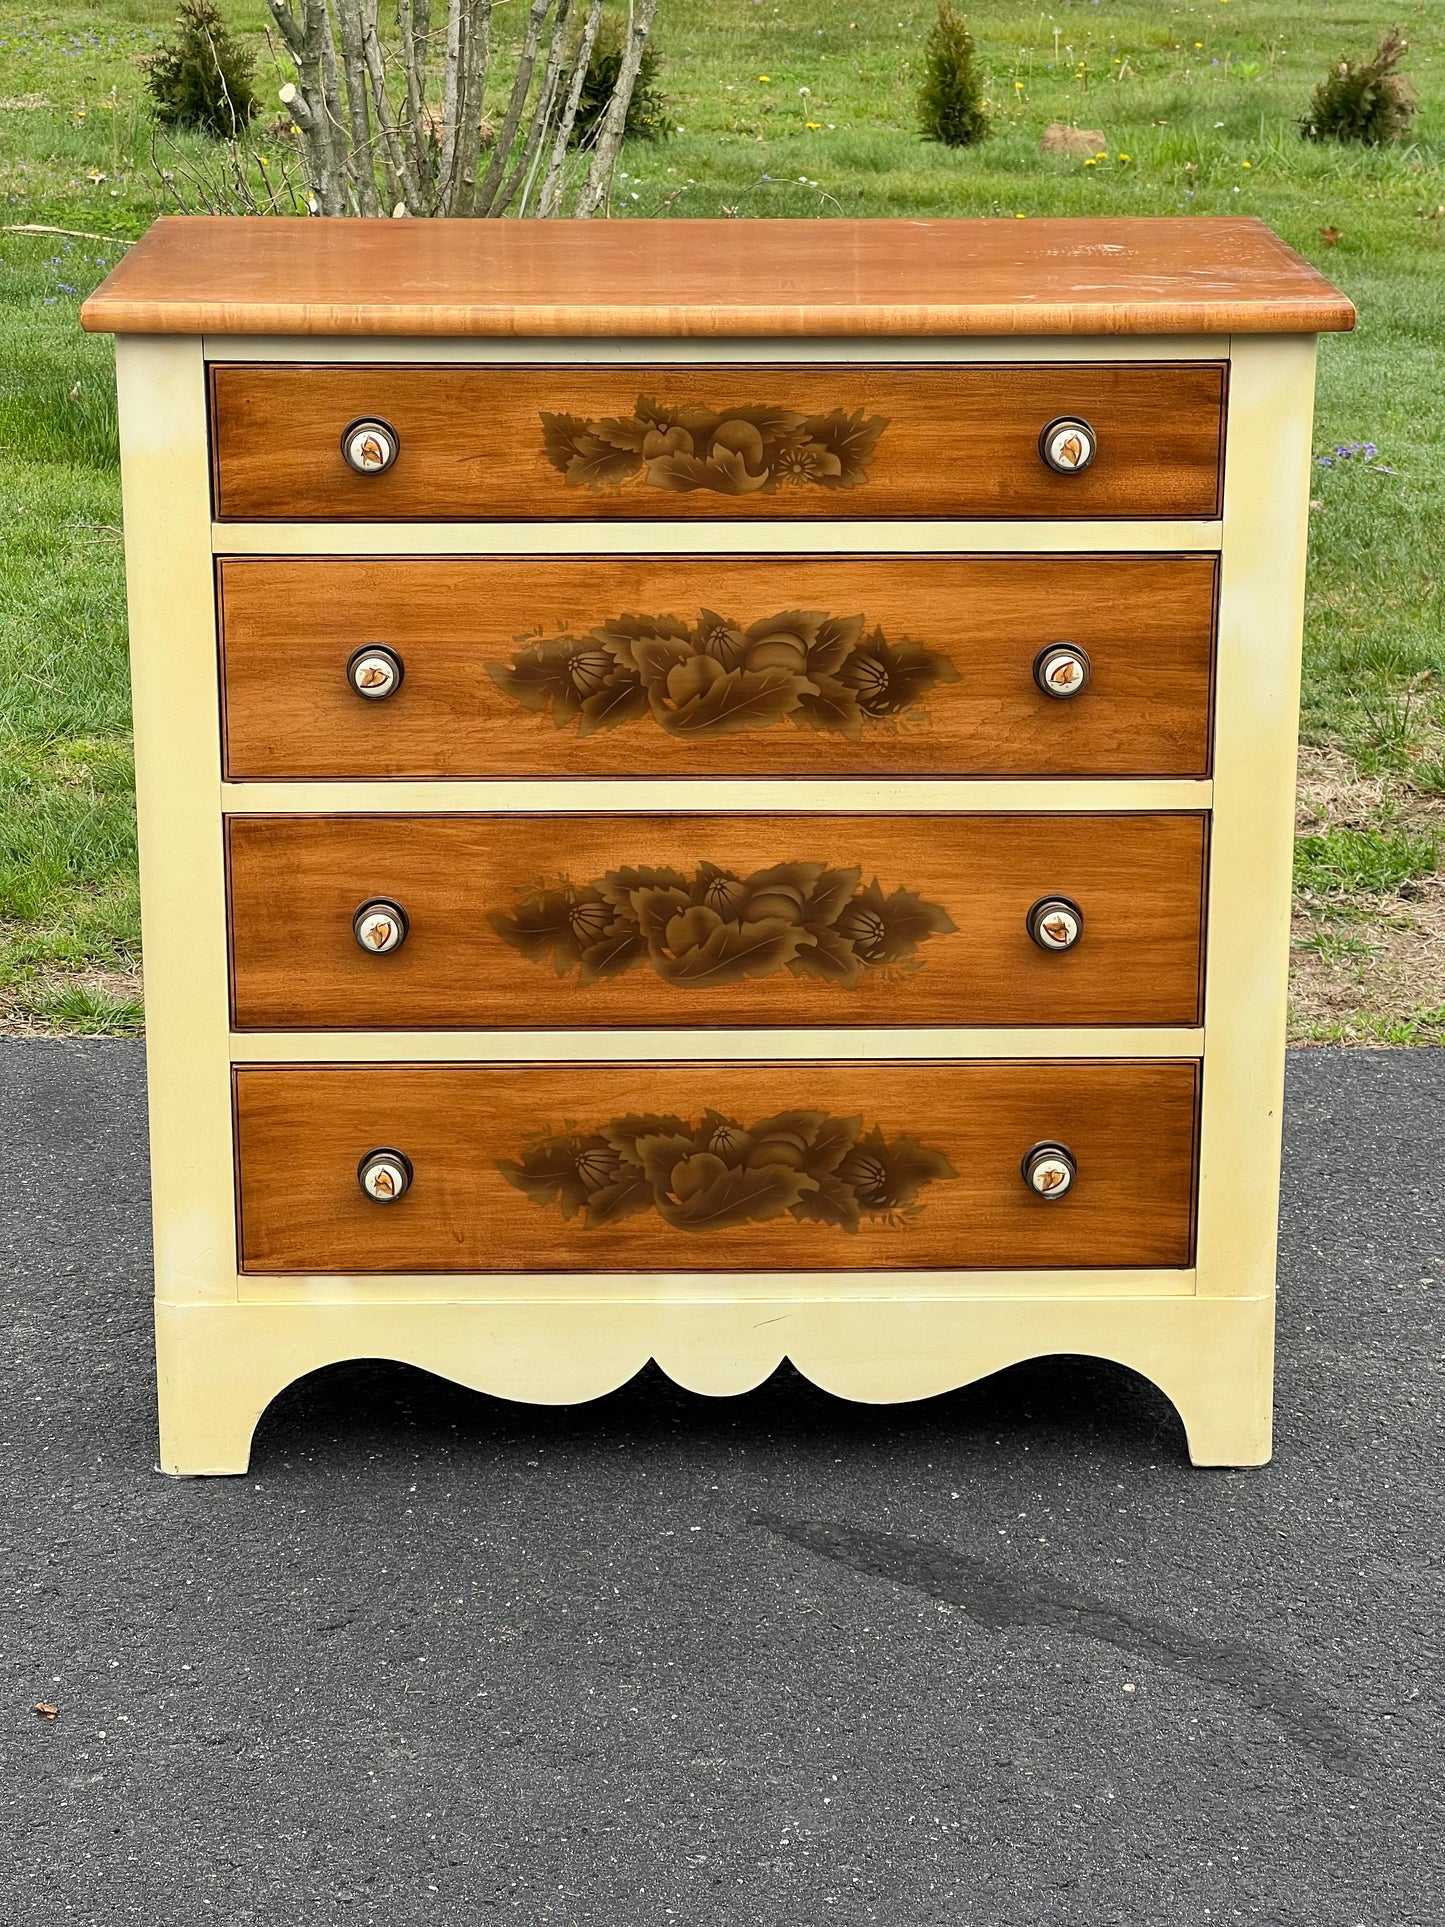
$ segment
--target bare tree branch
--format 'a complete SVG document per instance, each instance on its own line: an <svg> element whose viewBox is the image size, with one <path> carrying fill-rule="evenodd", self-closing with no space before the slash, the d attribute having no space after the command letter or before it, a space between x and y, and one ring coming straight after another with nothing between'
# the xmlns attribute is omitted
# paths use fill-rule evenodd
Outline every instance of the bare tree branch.
<svg viewBox="0 0 1445 1927"><path fill-rule="evenodd" d="M283 85L280 97L301 135L302 175L308 185L308 204L315 214L377 216L386 209L421 216L559 215L575 171L585 171L575 212L590 218L605 202L658 0L631 0L619 76L587 158L572 149L581 97L597 42L605 0L587 0L586 18L569 54L569 40L583 0L528 0L522 43L484 177L478 182L495 0L446 0L444 25L433 35L433 0L397 0L397 41L384 40L379 23L380 0L266 0L277 34L296 70L296 82ZM279 207L276 181L263 169L260 201L237 142L225 160L229 187L217 176L195 191L254 207ZM281 182L295 204L294 176Z"/></svg>
<svg viewBox="0 0 1445 1927"><path fill-rule="evenodd" d="M554 0L533 0L529 13L524 41L505 117L495 140L491 161L483 181L476 194L472 211L483 216L489 213L510 158L512 148L531 85L543 24Z"/></svg>
<svg viewBox="0 0 1445 1927"><path fill-rule="evenodd" d="M564 181L565 165L585 80L600 24L603 0L592 0L575 57L565 105L557 127L552 153L537 205L538 218L547 218L555 215L560 202Z"/></svg>
<svg viewBox="0 0 1445 1927"><path fill-rule="evenodd" d="M404 153L387 92L387 78L377 31L377 0L360 0L362 50L372 91L372 107L380 136L389 210L394 206L399 192L407 212L414 215L423 212L416 182Z"/></svg>
<svg viewBox="0 0 1445 1927"><path fill-rule="evenodd" d="M358 212L364 217L374 217L381 211L376 185L369 111L369 97L362 45L363 35L360 0L331 0L339 27L351 148L351 174L356 195Z"/></svg>
<svg viewBox="0 0 1445 1927"><path fill-rule="evenodd" d="M417 204L411 211L420 214L430 213L433 144L430 139L426 100L428 65L429 0L397 0L397 16L404 74L406 99L404 128L410 168L416 184Z"/></svg>
<svg viewBox="0 0 1445 1927"><path fill-rule="evenodd" d="M588 174L573 210L574 218L591 218L601 205L609 187L623 140L628 109L659 0L636 0L625 37L619 74L602 121Z"/></svg>

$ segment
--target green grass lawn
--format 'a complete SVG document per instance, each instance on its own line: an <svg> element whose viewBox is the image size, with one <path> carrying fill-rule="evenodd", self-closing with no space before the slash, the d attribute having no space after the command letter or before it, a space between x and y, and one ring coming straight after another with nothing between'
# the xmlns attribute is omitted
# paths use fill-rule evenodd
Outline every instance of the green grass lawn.
<svg viewBox="0 0 1445 1927"><path fill-rule="evenodd" d="M1360 307L1359 331L1323 342L1317 449L1362 448L1318 470L1308 609L1296 1035L1357 1041L1445 1042L1445 122L1445 10L1434 0L1387 6L1331 0L1222 0L967 10L992 80L993 136L975 150L942 150L916 138L913 105L931 8L869 0L663 0L657 38L678 133L625 153L614 216L1258 214L1338 282ZM7 13L0 27L0 198L5 224L43 223L109 239L0 233L0 1024L129 1029L140 1022L122 568L110 344L80 335L78 303L165 202L158 167L181 177L215 166L207 143L188 137L156 154L137 61L170 25L169 0L102 0ZM1296 130L1314 82L1342 53L1366 50L1390 24L1404 27L1421 108L1411 143L1380 152L1305 143ZM1093 165L1040 154L1038 136L1055 119L1103 131L1108 158ZM285 79L267 47L262 0L239 0L226 11L261 49L264 98ZM288 142L262 117L252 143L273 178L285 177Z"/></svg>

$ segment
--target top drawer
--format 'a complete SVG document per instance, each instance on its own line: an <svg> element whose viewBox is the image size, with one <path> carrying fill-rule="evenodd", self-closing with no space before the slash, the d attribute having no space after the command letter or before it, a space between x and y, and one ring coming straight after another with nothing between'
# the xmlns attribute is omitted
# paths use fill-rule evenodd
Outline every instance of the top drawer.
<svg viewBox="0 0 1445 1927"><path fill-rule="evenodd" d="M346 366L218 364L211 368L215 510L221 520L304 521L715 519L800 521L863 518L1210 519L1220 514L1225 364L1208 362L1058 363L1029 365L735 364L720 366ZM1044 433L1056 424L1077 424L1080 432Z"/></svg>

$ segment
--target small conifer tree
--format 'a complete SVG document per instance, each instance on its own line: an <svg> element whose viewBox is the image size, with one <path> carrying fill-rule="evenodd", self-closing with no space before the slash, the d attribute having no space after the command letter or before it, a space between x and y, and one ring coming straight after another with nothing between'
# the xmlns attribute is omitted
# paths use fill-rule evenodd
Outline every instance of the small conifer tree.
<svg viewBox="0 0 1445 1927"><path fill-rule="evenodd" d="M1403 139L1417 106L1410 83L1397 70L1408 46L1397 28L1387 31L1373 57L1341 60L1317 87L1300 130L1307 139L1328 139L1382 145Z"/></svg>
<svg viewBox="0 0 1445 1927"><path fill-rule="evenodd" d="M955 14L948 0L938 0L938 16L925 45L925 74L919 96L919 114L923 138L956 147L974 144L986 137L988 121L984 76L975 64L975 44L962 19Z"/></svg>
<svg viewBox="0 0 1445 1927"><path fill-rule="evenodd" d="M623 39L620 27L606 22L599 32L586 69L571 138L573 146L590 145L602 121L619 76L623 58ZM624 137L628 139L658 140L672 132L671 111L658 83L659 53L650 43L643 49L625 119Z"/></svg>
<svg viewBox="0 0 1445 1927"><path fill-rule="evenodd" d="M157 121L166 126L194 128L221 139L234 140L259 111L254 89L254 56L233 37L213 0L180 0L174 39L143 61L146 85L154 101Z"/></svg>

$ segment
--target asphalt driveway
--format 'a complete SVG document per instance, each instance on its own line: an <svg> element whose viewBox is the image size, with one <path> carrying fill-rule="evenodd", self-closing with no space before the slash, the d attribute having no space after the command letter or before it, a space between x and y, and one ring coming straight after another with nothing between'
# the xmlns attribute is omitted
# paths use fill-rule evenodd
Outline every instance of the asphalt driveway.
<svg viewBox="0 0 1445 1927"><path fill-rule="evenodd" d="M1445 1915L1441 1675L1442 1301L1445 1296L1445 1053L1296 1053L1291 1066L1276 1459L1261 1471L1193 1471L1174 1415L1151 1387L1097 1362L1048 1360L913 1408L850 1408L784 1372L746 1399L708 1402L648 1374L596 1405L553 1411L506 1405L392 1366L344 1366L291 1390L264 1418L245 1480L170 1481L153 1468L142 1052L132 1043L0 1043L0 1278L8 1359L0 1479L6 1694L0 1724L0 1924L313 1923L597 1923L601 1926L1208 1927L1436 1927Z"/></svg>

